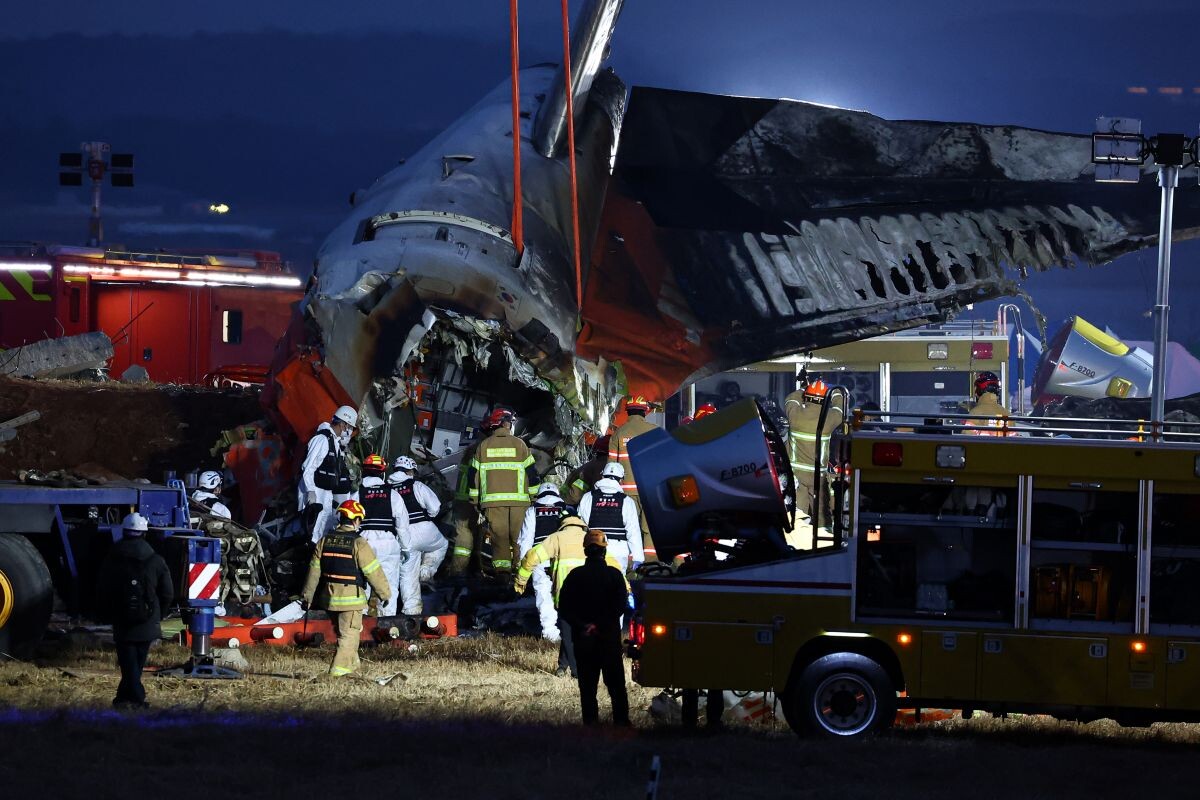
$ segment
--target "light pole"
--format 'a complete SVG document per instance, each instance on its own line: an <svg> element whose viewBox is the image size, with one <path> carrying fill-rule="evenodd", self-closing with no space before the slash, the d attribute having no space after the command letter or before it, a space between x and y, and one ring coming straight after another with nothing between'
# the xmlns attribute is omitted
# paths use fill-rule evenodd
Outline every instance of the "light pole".
<svg viewBox="0 0 1200 800"><path fill-rule="evenodd" d="M109 174L112 187L130 187L134 186L133 171L133 154L110 153L110 144L103 142L83 142L80 147L80 152L59 153L59 184L65 186L81 186L84 173L92 180L92 198L89 225L88 246L97 247L104 241L101 217L101 188L105 173Z"/></svg>
<svg viewBox="0 0 1200 800"><path fill-rule="evenodd" d="M1151 388L1151 407L1152 429L1156 438L1162 439L1165 411L1169 305L1169 288L1173 226L1174 195L1181 169L1198 164L1197 149L1200 138L1188 139L1184 134L1162 133L1148 139L1141 134L1141 121L1132 119L1099 117L1093 137L1093 162L1096 166L1096 180L1100 182L1137 183L1140 179L1142 166L1151 156L1157 168L1161 197L1156 298L1154 309L1154 358Z"/></svg>

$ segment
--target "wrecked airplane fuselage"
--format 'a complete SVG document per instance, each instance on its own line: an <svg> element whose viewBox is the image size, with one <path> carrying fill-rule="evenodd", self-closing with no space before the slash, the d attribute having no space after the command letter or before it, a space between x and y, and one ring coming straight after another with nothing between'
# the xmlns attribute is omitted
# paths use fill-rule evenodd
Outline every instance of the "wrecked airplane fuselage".
<svg viewBox="0 0 1200 800"><path fill-rule="evenodd" d="M437 431L468 430L492 402L511 404L548 443L572 440L583 428L604 432L617 398L627 390L661 400L687 381L745 363L943 319L967 303L1009 294L1024 271L1104 261L1157 241L1157 191L1150 181L1133 187L1094 184L1089 137L1011 127L931 122L891 122L865 113L803 103L636 88L630 96L613 73L595 73L599 58L584 58L591 70L577 75L577 147L584 295L579 315L574 290L568 163L559 148L538 138L561 99L561 73L547 66L522 71L520 108L525 249L520 255L507 228L513 211L512 115L506 82L415 155L353 198L354 211L325 241L304 307L310 327L291 341L291 356L321 375L300 390L278 377L273 388L287 425L303 438L340 401L361 405L371 428L392 440L398 412L433 456L443 454ZM1200 191L1181 186L1176 205L1176 238L1194 236L1200 225ZM592 0L581 15L615 14L616 0ZM295 394L317 386L330 395L325 402L299 402ZM585 24L593 56L608 37ZM422 385L450 387L433 401L423 398Z"/></svg>

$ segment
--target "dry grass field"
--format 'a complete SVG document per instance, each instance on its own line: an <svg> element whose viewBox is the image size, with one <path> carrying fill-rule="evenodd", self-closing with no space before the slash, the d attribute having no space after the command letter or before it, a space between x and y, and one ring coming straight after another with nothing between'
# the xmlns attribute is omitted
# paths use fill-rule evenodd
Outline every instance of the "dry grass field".
<svg viewBox="0 0 1200 800"><path fill-rule="evenodd" d="M110 652L62 645L46 649L36 663L0 663L0 796L14 800L47 796L103 798L341 797L369 792L420 798L643 798L650 760L657 754L663 768L659 798L750 798L754 797L905 798L973 795L982 798L1193 797L1200 729L1182 724L1123 730L1110 721L1081 725L1028 717L1005 721L984 719L926 724L860 743L799 740L780 722L728 726L721 733L689 732L654 722L646 711L655 691L630 686L635 731L580 728L575 683L554 677L555 649L533 639L492 637L424 642L414 655L400 648L364 648L364 679L324 680L330 649L300 651L261 647L243 650L253 673L241 681L206 682L146 677L152 711L128 716L109 708L118 678ZM151 653L151 666L173 665L187 657L183 648L164 646ZM384 687L369 679L400 674Z"/></svg>

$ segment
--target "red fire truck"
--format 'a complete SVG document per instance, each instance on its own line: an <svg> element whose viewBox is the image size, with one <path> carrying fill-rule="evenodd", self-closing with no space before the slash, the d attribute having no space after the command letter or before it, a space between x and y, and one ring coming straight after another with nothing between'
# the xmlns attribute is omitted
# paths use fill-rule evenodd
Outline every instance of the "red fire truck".
<svg viewBox="0 0 1200 800"><path fill-rule="evenodd" d="M152 381L183 383L263 382L275 345L289 323L294 304L302 297L302 284L277 253L256 251L220 251L132 252L114 249L26 243L0 245L0 348L9 348L48 338L102 331L113 340L114 352L109 371L117 376L133 364L144 366Z"/></svg>

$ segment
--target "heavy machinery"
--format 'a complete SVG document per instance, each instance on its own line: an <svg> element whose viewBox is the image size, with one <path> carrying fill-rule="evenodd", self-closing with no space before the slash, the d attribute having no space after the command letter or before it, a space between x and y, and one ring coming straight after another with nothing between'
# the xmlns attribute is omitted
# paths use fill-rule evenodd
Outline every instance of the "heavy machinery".
<svg viewBox="0 0 1200 800"><path fill-rule="evenodd" d="M146 540L167 561L175 588L175 602L183 609L194 637L198 642L197 658L207 659L207 636L211 634L220 584L221 549L219 540L202 534L191 526L186 490L178 480L170 485L127 483L72 487L37 485L0 481L0 651L19 657L29 652L40 641L50 618L56 593L61 599L67 614L77 617L95 613L94 587L99 568L110 547L121 535L121 522L131 511L144 515L151 526Z"/></svg>
<svg viewBox="0 0 1200 800"><path fill-rule="evenodd" d="M659 550L688 550L720 533L726 558L693 557L673 575L650 576L639 585L631 645L635 679L642 685L696 690L714 687L778 692L787 721L797 732L850 738L886 729L898 709L949 708L997 713L1030 712L1083 720L1110 717L1130 726L1170 720L1200 721L1200 545L1193 522L1200 509L1200 425L1175 425L1150 442L1133 435L1137 422L1111 421L1104 430L1077 427L1068 419L1023 421L1043 425L1037 436L1015 434L960 415L938 426L903 416L855 413L834 439L825 472L837 498L833 535L805 550L780 549L787 499L767 457L778 444L761 413L742 403L670 434L640 437L629 444L640 493Z"/></svg>

